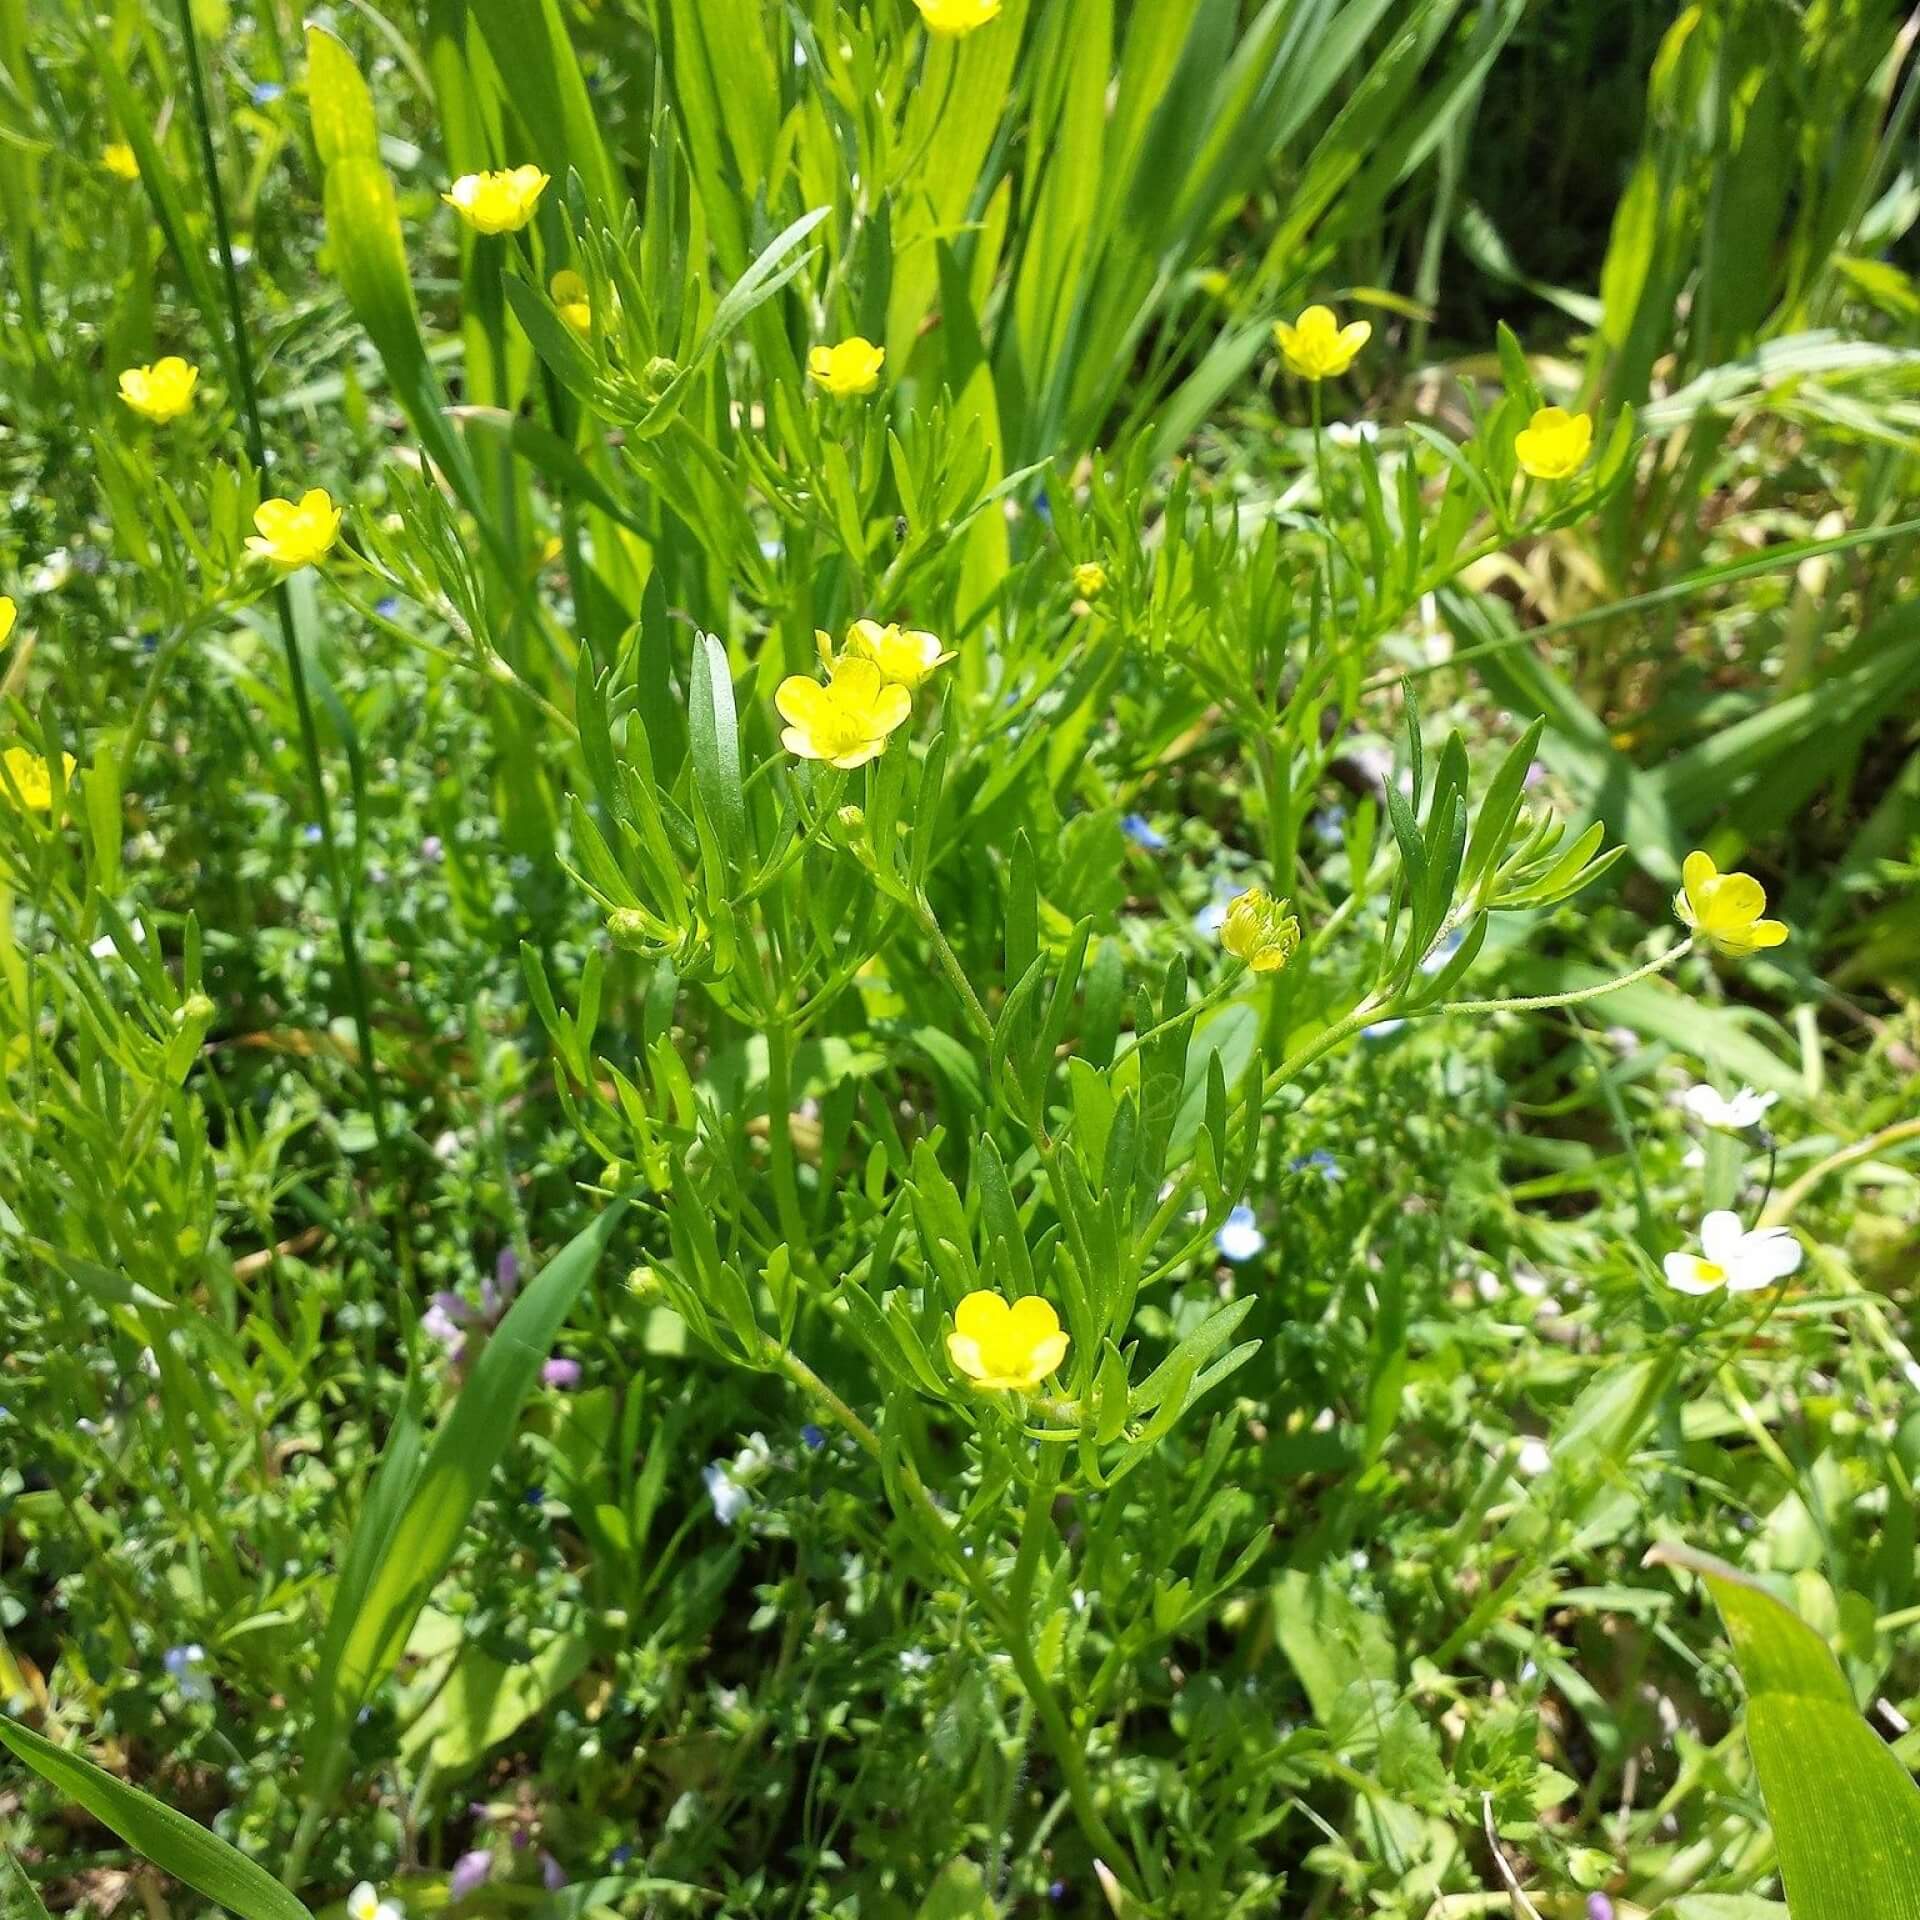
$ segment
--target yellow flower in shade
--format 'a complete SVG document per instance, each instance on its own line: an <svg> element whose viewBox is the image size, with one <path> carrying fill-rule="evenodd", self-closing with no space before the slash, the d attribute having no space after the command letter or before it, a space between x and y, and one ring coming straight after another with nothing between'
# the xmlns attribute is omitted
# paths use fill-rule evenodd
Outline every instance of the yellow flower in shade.
<svg viewBox="0 0 1920 1920"><path fill-rule="evenodd" d="M3 758L8 781L20 804L33 811L51 811L53 790L48 765L44 758L24 748L14 747L6 750ZM63 783L71 781L76 765L73 755L63 753Z"/></svg>
<svg viewBox="0 0 1920 1920"><path fill-rule="evenodd" d="M0 595L0 644L4 644L14 627L17 617L17 605L11 597Z"/></svg>
<svg viewBox="0 0 1920 1920"><path fill-rule="evenodd" d="M870 661L886 680L914 692L940 666L954 657L933 633L862 619L854 622L848 631L845 658ZM829 637L823 631L816 636L824 658L831 662Z"/></svg>
<svg viewBox="0 0 1920 1920"><path fill-rule="evenodd" d="M991 22L1001 13L1002 0L914 0L928 31L937 37L960 38Z"/></svg>
<svg viewBox="0 0 1920 1920"><path fill-rule="evenodd" d="M125 142L116 141L105 144L101 152L101 162L106 171L118 179L130 183L138 180L140 176L138 159L131 145Z"/></svg>
<svg viewBox="0 0 1920 1920"><path fill-rule="evenodd" d="M467 225L481 234L494 235L522 230L529 222L550 177L537 166L529 164L517 168L464 175L455 180L452 189L441 196L446 203L453 206Z"/></svg>
<svg viewBox="0 0 1920 1920"><path fill-rule="evenodd" d="M198 378L198 369L178 356L167 356L150 365L125 369L119 376L119 396L135 412L156 425L166 425L190 410Z"/></svg>
<svg viewBox="0 0 1920 1920"><path fill-rule="evenodd" d="M1104 568L1096 562L1086 562L1075 566L1072 575L1073 586L1077 594L1084 599L1093 600L1103 593L1108 583L1108 578Z"/></svg>
<svg viewBox="0 0 1920 1920"><path fill-rule="evenodd" d="M1030 1391L1056 1370L1070 1345L1053 1305L1035 1294L1010 1302L994 1290L978 1290L965 1295L956 1310L954 1330L946 1337L949 1355L957 1369L982 1388Z"/></svg>
<svg viewBox="0 0 1920 1920"><path fill-rule="evenodd" d="M1592 447L1592 418L1586 413L1571 414L1556 405L1535 410L1527 426L1515 435L1514 450L1523 472L1536 479L1555 482L1571 475L1585 462Z"/></svg>
<svg viewBox="0 0 1920 1920"><path fill-rule="evenodd" d="M1705 851L1693 851L1683 863L1683 884L1673 901L1677 916L1715 949L1732 957L1743 957L1757 950L1778 946L1788 938L1789 930L1783 923L1763 918L1767 895L1759 882L1745 873L1719 873L1712 858Z"/></svg>
<svg viewBox="0 0 1920 1920"><path fill-rule="evenodd" d="M1220 933L1225 950L1257 973L1276 972L1285 967L1300 942L1300 926L1286 899L1277 899L1263 888L1255 887L1242 892L1229 904Z"/></svg>
<svg viewBox="0 0 1920 1920"><path fill-rule="evenodd" d="M563 322L584 339L591 335L592 315L587 284L580 274L570 269L563 269L552 276L548 290Z"/></svg>
<svg viewBox="0 0 1920 1920"><path fill-rule="evenodd" d="M808 369L810 377L836 399L870 394L877 386L886 350L857 335L831 346L816 346L809 352Z"/></svg>
<svg viewBox="0 0 1920 1920"><path fill-rule="evenodd" d="M1303 310L1294 324L1275 322L1273 336L1289 370L1300 377L1314 382L1346 372L1356 355L1371 337L1371 323L1362 320L1340 325L1333 311L1324 305L1313 305Z"/></svg>
<svg viewBox="0 0 1920 1920"><path fill-rule="evenodd" d="M787 724L781 736L787 750L802 758L821 761L843 770L857 768L884 752L888 736L908 718L912 701L907 687L888 680L872 661L855 657L836 661L825 685L805 676L790 676L776 689L775 706Z"/></svg>
<svg viewBox="0 0 1920 1920"><path fill-rule="evenodd" d="M325 489L310 489L297 503L277 498L263 501L253 516L258 535L247 539L248 549L289 573L322 560L335 543L343 516Z"/></svg>

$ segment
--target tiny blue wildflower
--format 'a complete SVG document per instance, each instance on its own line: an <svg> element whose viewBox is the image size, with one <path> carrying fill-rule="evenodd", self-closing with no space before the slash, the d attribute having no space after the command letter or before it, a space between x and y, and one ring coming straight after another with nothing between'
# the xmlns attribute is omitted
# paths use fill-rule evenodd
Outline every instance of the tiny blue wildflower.
<svg viewBox="0 0 1920 1920"><path fill-rule="evenodd" d="M175 1683L184 1699L194 1702L208 1702L214 1698L212 1683L202 1671L206 1658L204 1648L196 1643L172 1646L163 1653L163 1667Z"/></svg>
<svg viewBox="0 0 1920 1920"><path fill-rule="evenodd" d="M609 1857L609 1864L617 1868L624 1867L630 1863L633 1857L634 1849L630 1843L622 1843L613 1849Z"/></svg>
<svg viewBox="0 0 1920 1920"><path fill-rule="evenodd" d="M825 1432L815 1423L807 1423L800 1429L800 1437L804 1445L811 1451L818 1451L825 1443Z"/></svg>
<svg viewBox="0 0 1920 1920"><path fill-rule="evenodd" d="M1306 1155L1294 1158L1290 1164L1293 1171L1316 1173L1330 1183L1337 1184L1345 1178L1344 1170L1332 1154L1326 1149L1318 1149Z"/></svg>
<svg viewBox="0 0 1920 1920"><path fill-rule="evenodd" d="M322 832L318 823L309 823L303 830L303 838L307 844L318 844L322 838Z"/></svg>
<svg viewBox="0 0 1920 1920"><path fill-rule="evenodd" d="M1587 1920L1614 1920L1615 1910L1613 1903L1605 1893L1596 1892L1589 1895L1586 1905Z"/></svg>
<svg viewBox="0 0 1920 1920"><path fill-rule="evenodd" d="M374 612L383 619L392 620L399 614L401 603L396 596L386 595L374 602Z"/></svg>
<svg viewBox="0 0 1920 1920"><path fill-rule="evenodd" d="M1164 850L1169 844L1168 838L1152 826L1147 817L1135 811L1123 816L1122 830L1130 840L1147 851L1156 852Z"/></svg>
<svg viewBox="0 0 1920 1920"><path fill-rule="evenodd" d="M280 83L272 81L263 81L254 84L250 91L251 101L257 106L269 105L280 98L285 92L284 86Z"/></svg>
<svg viewBox="0 0 1920 1920"><path fill-rule="evenodd" d="M1266 1237L1258 1226L1253 1208L1243 1203L1234 1207L1216 1233L1216 1245L1222 1257L1236 1265L1258 1257L1266 1245Z"/></svg>

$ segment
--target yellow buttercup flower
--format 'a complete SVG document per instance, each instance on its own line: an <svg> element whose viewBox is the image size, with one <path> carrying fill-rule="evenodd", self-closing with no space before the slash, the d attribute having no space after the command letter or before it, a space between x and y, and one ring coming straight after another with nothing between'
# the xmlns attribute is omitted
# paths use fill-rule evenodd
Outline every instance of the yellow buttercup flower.
<svg viewBox="0 0 1920 1920"><path fill-rule="evenodd" d="M14 627L17 617L17 605L10 596L0 595L0 644L4 644Z"/></svg>
<svg viewBox="0 0 1920 1920"><path fill-rule="evenodd" d="M1717 951L1739 958L1758 950L1778 946L1788 938L1789 930L1783 923L1763 918L1767 897L1761 883L1743 872L1719 873L1714 861L1704 850L1690 853L1683 864L1683 885L1674 898L1674 910L1681 920Z"/></svg>
<svg viewBox="0 0 1920 1920"><path fill-rule="evenodd" d="M835 663L825 685L802 675L784 679L775 693L775 705L787 724L782 734L783 745L796 756L850 771L884 752L888 736L910 716L911 697L907 687L888 680L870 659L845 658Z"/></svg>
<svg viewBox="0 0 1920 1920"><path fill-rule="evenodd" d="M592 315L587 284L579 272L564 268L551 277L549 292L563 322L584 339L591 335Z"/></svg>
<svg viewBox="0 0 1920 1920"><path fill-rule="evenodd" d="M106 171L122 181L131 183L141 178L138 159L131 145L125 142L117 141L105 144L101 152L101 162Z"/></svg>
<svg viewBox="0 0 1920 1920"><path fill-rule="evenodd" d="M151 365L128 368L119 375L119 396L132 410L156 425L165 425L190 411L198 378L198 369L179 356L166 356Z"/></svg>
<svg viewBox="0 0 1920 1920"><path fill-rule="evenodd" d="M1294 325L1276 321L1272 334L1290 372L1313 382L1343 374L1372 335L1370 322L1355 321L1340 326L1333 311L1324 305L1312 305L1302 311Z"/></svg>
<svg viewBox="0 0 1920 1920"><path fill-rule="evenodd" d="M289 573L322 560L335 543L343 516L325 489L310 489L297 503L277 498L263 501L253 516L259 537L248 537L247 548Z"/></svg>
<svg viewBox="0 0 1920 1920"><path fill-rule="evenodd" d="M1222 946L1256 973L1277 972L1285 966L1299 945L1300 927L1285 898L1277 899L1263 888L1253 887L1241 893L1229 905L1221 929Z"/></svg>
<svg viewBox="0 0 1920 1920"><path fill-rule="evenodd" d="M949 1354L956 1368L982 1388L1030 1391L1059 1367L1070 1342L1051 1303L1033 1294L1010 1303L995 1290L978 1290L965 1295L956 1310L954 1330L946 1337Z"/></svg>
<svg viewBox="0 0 1920 1920"><path fill-rule="evenodd" d="M845 654L849 659L870 661L887 681L914 692L938 667L954 657L933 633L862 619L854 622L848 631ZM829 636L822 632L816 634L824 658L831 664Z"/></svg>
<svg viewBox="0 0 1920 1920"><path fill-rule="evenodd" d="M991 22L1001 13L1002 0L914 0L928 31L937 37L960 38Z"/></svg>
<svg viewBox="0 0 1920 1920"><path fill-rule="evenodd" d="M1098 562L1086 562L1075 566L1072 575L1073 586L1079 596L1088 600L1096 599L1105 589L1108 583L1108 577L1104 568Z"/></svg>
<svg viewBox="0 0 1920 1920"><path fill-rule="evenodd" d="M830 346L816 346L809 352L808 369L810 377L836 399L870 394L877 386L885 351L859 335Z"/></svg>
<svg viewBox="0 0 1920 1920"><path fill-rule="evenodd" d="M549 175L530 163L516 168L462 175L442 197L472 229L482 234L495 235L522 230L530 221L541 194L549 183Z"/></svg>
<svg viewBox="0 0 1920 1920"><path fill-rule="evenodd" d="M1568 477L1584 463L1591 449L1593 428L1589 413L1571 414L1556 405L1535 410L1526 428L1515 435L1514 450L1522 470L1535 479L1555 481Z"/></svg>
<svg viewBox="0 0 1920 1920"><path fill-rule="evenodd" d="M51 811L53 790L48 764L42 756L20 747L6 749L3 758L8 781L20 804L33 811ZM63 782L71 782L76 763L72 754L62 753Z"/></svg>

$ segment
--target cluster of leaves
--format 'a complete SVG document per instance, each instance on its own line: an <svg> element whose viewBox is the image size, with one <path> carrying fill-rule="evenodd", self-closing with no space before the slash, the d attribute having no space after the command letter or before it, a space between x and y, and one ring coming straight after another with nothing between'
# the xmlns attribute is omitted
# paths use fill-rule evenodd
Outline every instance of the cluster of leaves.
<svg viewBox="0 0 1920 1920"><path fill-rule="evenodd" d="M1911 1306L1911 875L1920 845L1900 497L1915 319L1880 249L1912 222L1895 24L1837 8L1787 73L1769 8L1688 9L1654 59L1648 121L1593 296L1556 299L1590 335L1596 454L1570 481L1529 479L1516 436L1569 376L1502 327L1424 384L1429 272L1453 234L1496 280L1504 244L1454 190L1481 89L1526 71L1525 7L1006 3L964 38L930 37L909 5L467 2L287 33L278 9L0 6L0 211L12 239L8 572L36 579L0 679L9 732L50 769L46 808L0 804L1 1690L30 1783L0 1832L55 1907L162 1898L141 1857L233 1912L278 1920L374 1879L410 1911L661 1912L981 1915L1025 1900L1179 1917L1341 1901L1394 1917L1485 1910L1519 1863L1540 1910L1776 1917L1774 1856L1711 1613L1640 1555L1680 1535L1779 1578L1895 1732L1915 1710ZM773 697L865 615L933 631L950 651L881 755L851 771L794 759ZM1679 853L1704 838L1725 861L1762 841L1804 938L1732 982L1662 930ZM1818 1231L1809 1284L1755 1306L1672 1297L1658 1265L1711 1206L1764 1207ZM1335 432L1348 387L1266 382L1270 322L1337 282L1405 329L1355 372L1379 429ZM979 1293L1047 1300L1066 1354L1029 1392L981 1391L948 1338ZM348 506L346 544L279 583L245 549L259 500L319 483ZM438 194L455 174L534 158L552 183L519 233L457 229ZM150 434L112 399L114 373L167 346L206 363L196 411ZM1689 1134L1669 1096L1702 1077L1782 1095L1777 1139ZM1271 972L1214 930L1225 897L1260 886L1297 917ZM877 392L837 397L808 377L809 348L860 332L885 351ZM151 222L110 222L102 150L124 140ZM1756 1752L1798 1916L1806 1887L1756 1722ZM1829 871L1779 832L1814 798ZM1613 653L1636 595L1674 624ZM70 1799L135 1852L56 1823Z"/></svg>

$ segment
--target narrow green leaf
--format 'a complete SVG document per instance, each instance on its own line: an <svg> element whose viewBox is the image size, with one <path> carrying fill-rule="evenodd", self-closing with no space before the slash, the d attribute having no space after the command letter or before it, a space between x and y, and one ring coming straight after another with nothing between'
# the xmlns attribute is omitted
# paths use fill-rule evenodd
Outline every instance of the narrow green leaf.
<svg viewBox="0 0 1920 1920"><path fill-rule="evenodd" d="M1869 1728L1829 1647L1802 1619L1737 1568L1682 1546L1661 1544L1648 1555L1649 1562L1692 1571L1704 1582L1722 1613L1748 1697L1747 1734L1774 1835L1792 1920L1912 1920L1920 1911L1920 1789L1888 1746Z"/></svg>
<svg viewBox="0 0 1920 1920"><path fill-rule="evenodd" d="M0 1744L158 1867L244 1920L309 1920L306 1908L259 1866L202 1826L79 1756L57 1746L13 1720L0 1717Z"/></svg>

